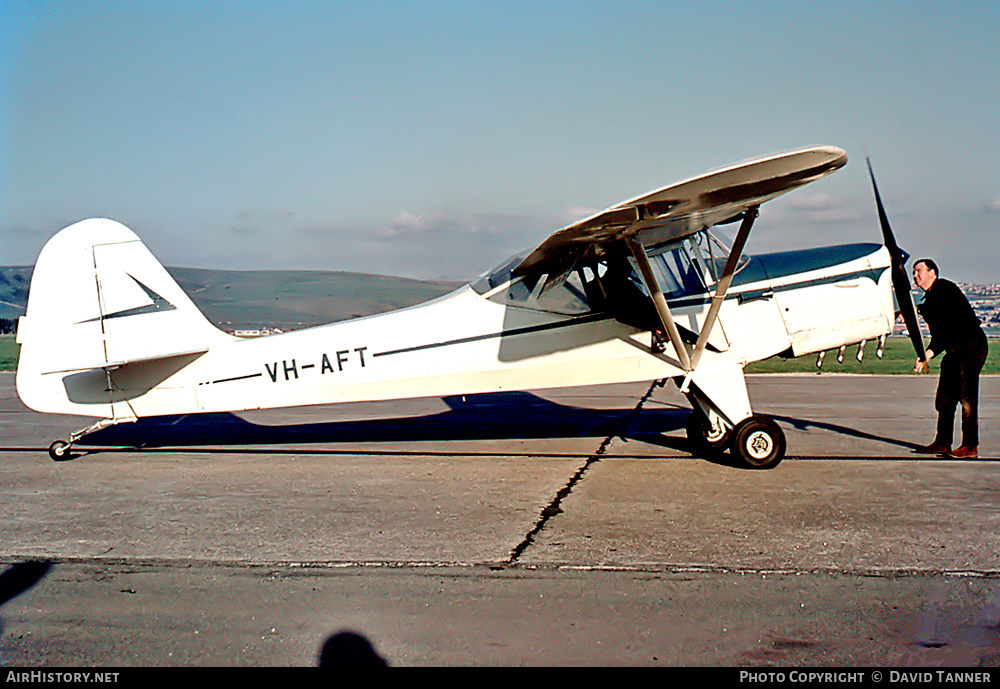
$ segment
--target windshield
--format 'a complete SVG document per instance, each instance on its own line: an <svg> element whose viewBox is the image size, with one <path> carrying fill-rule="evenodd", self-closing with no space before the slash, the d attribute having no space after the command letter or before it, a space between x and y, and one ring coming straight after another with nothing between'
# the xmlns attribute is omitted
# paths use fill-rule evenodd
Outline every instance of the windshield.
<svg viewBox="0 0 1000 689"><path fill-rule="evenodd" d="M673 248L650 256L650 263L660 288L666 298L684 295L703 290L702 282L687 250L681 245ZM629 259L633 264L635 259Z"/></svg>
<svg viewBox="0 0 1000 689"><path fill-rule="evenodd" d="M570 269L554 275L547 274L520 276L511 281L507 289L498 292L489 299L508 305L570 315L587 313L590 309L581 269Z"/></svg>
<svg viewBox="0 0 1000 689"><path fill-rule="evenodd" d="M527 251L511 257L478 278L471 286L478 293L499 304L570 315L607 310L617 311L637 297L649 297L633 258L623 248L607 245L600 256L579 257L570 267L553 274L532 272L512 278L512 272L523 260ZM683 239L649 249L650 263L661 291L667 299L703 292L717 282L723 271L730 249L723 241L706 231L702 231ZM749 257L741 256L737 265L737 273L749 263Z"/></svg>
<svg viewBox="0 0 1000 689"><path fill-rule="evenodd" d="M528 252L522 252L511 257L492 270L488 271L479 277L476 281L471 284L472 289L481 295L484 295L509 281L513 270L526 256Z"/></svg>
<svg viewBox="0 0 1000 689"><path fill-rule="evenodd" d="M724 236L718 236L706 231L693 236L695 251L704 258L710 279L705 278L708 285L714 284L722 274L731 249L731 242ZM739 272L749 263L750 257L743 253L738 260L734 274Z"/></svg>

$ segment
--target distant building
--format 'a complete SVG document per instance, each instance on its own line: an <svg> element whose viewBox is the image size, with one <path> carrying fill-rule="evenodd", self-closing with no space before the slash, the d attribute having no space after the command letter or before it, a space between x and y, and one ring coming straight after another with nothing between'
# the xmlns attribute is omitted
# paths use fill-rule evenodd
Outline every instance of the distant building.
<svg viewBox="0 0 1000 689"><path fill-rule="evenodd" d="M232 334L238 337L259 337L277 334L284 332L282 329L274 328L261 328L257 329L237 329L232 331Z"/></svg>

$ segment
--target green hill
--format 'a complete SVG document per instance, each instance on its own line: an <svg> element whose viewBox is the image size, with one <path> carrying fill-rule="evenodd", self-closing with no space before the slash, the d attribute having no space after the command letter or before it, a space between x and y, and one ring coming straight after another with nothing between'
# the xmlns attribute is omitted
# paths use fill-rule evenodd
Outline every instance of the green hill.
<svg viewBox="0 0 1000 689"><path fill-rule="evenodd" d="M167 268L170 273L211 321L228 330L265 327L285 329L305 327L384 312L424 302L454 290L460 283L422 281L396 277L340 272L308 271L228 271L182 268ZM0 319L15 320L25 312L32 267L0 267Z"/></svg>
<svg viewBox="0 0 1000 689"><path fill-rule="evenodd" d="M19 316L24 314L32 271L32 267L17 266L15 267L0 267L0 318L10 320L16 320Z"/></svg>
<svg viewBox="0 0 1000 689"><path fill-rule="evenodd" d="M340 272L306 271L224 271L182 268L168 268L170 273L211 321L228 330L266 327L284 329L293 329L386 312L424 302L453 291L459 283L429 282L396 277Z"/></svg>

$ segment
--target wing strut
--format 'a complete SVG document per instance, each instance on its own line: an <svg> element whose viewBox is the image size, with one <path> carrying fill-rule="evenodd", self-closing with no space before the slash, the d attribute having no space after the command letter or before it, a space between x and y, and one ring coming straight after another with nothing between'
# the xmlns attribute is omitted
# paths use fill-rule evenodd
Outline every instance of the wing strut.
<svg viewBox="0 0 1000 689"><path fill-rule="evenodd" d="M712 298L710 308L702 327L693 353L691 357L691 372L696 368L707 345L709 336L718 316L719 311L729 288L745 244L754 222L759 213L759 206L751 206L744 212L742 221L726 262L723 272L717 283L715 293Z"/></svg>
<svg viewBox="0 0 1000 689"><path fill-rule="evenodd" d="M641 276L650 295L667 335L677 354L682 369L689 373L693 370L689 354L673 319L668 305L652 270L644 247L636 238L628 238L628 245L639 268Z"/></svg>

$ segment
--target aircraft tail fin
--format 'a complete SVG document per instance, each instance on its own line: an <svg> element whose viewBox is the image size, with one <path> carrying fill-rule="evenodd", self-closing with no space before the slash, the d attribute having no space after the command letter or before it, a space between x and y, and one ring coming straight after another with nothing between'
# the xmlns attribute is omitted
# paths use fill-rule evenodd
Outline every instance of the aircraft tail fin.
<svg viewBox="0 0 1000 689"><path fill-rule="evenodd" d="M120 415L114 408L115 402L127 402L127 395L113 391L109 372L127 364L171 359L174 373L185 358L192 360L208 350L213 343L231 338L211 324L132 231L119 223L104 219L89 219L66 228L50 239L40 254L32 276L26 315L19 320L17 340L21 345L17 375L17 392L26 405L39 411L81 414L110 418Z"/></svg>

